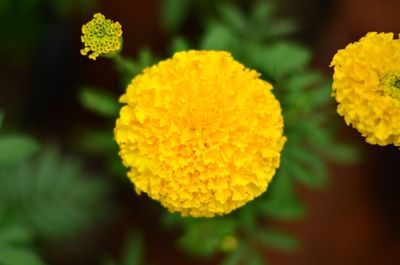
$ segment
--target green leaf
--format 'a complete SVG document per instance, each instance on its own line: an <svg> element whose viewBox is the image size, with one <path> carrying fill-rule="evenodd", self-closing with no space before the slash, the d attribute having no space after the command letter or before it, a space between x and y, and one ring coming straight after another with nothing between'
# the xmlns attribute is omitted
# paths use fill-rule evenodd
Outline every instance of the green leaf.
<svg viewBox="0 0 400 265"><path fill-rule="evenodd" d="M3 134L0 138L0 164L14 164L19 162L27 158L35 153L39 148L39 144L32 138L27 136L19 135L10 135L4 136Z"/></svg>
<svg viewBox="0 0 400 265"><path fill-rule="evenodd" d="M247 32L247 37L256 41L260 43L267 41L276 40L279 38L285 37L286 35L294 33L298 30L298 23L296 23L290 19L277 19L273 16L275 13L275 9L273 1L258 1L258 4L254 5ZM260 27L260 25L265 25L267 26Z"/></svg>
<svg viewBox="0 0 400 265"><path fill-rule="evenodd" d="M307 100L308 104L316 107L323 106L327 105L328 103L332 102L331 91L332 91L331 86L330 84L325 84L322 86L320 86L310 91L308 91L307 96Z"/></svg>
<svg viewBox="0 0 400 265"><path fill-rule="evenodd" d="M77 160L69 159L61 159L58 150L54 149L47 149L34 159L26 161L17 167L0 171L0 193L1 199L8 208L8 215L16 220L22 220L27 227L42 237L52 239L62 237L71 237L92 226L94 221L104 220L108 212L108 185L104 179L95 179L82 173L80 164Z"/></svg>
<svg viewBox="0 0 400 265"><path fill-rule="evenodd" d="M127 243L125 247L124 248L124 252L122 261L122 265L139 265L143 264L143 260L144 246L143 238L141 234L136 233L131 235L130 235Z"/></svg>
<svg viewBox="0 0 400 265"><path fill-rule="evenodd" d="M153 55L150 50L146 48L141 48L139 52L138 59L139 66L141 67L141 71L142 70L147 67L151 66L155 61L155 59Z"/></svg>
<svg viewBox="0 0 400 265"><path fill-rule="evenodd" d="M118 102L117 98L106 92L95 89L88 88L84 88L80 93L79 98L82 105L86 108L102 116L107 117L117 117L120 106Z"/></svg>
<svg viewBox="0 0 400 265"><path fill-rule="evenodd" d="M176 227L177 225L182 224L182 218L180 214L179 213L175 213L165 212L162 219L163 224L165 227L170 229Z"/></svg>
<svg viewBox="0 0 400 265"><path fill-rule="evenodd" d="M297 31L298 27L296 23L291 20L287 19L281 19L281 20L273 22L269 25L268 30L265 34L267 38L276 38L291 34Z"/></svg>
<svg viewBox="0 0 400 265"><path fill-rule="evenodd" d="M189 50L190 48L190 46L186 39L182 37L177 37L173 39L171 44L170 51L172 54L176 52L181 51Z"/></svg>
<svg viewBox="0 0 400 265"><path fill-rule="evenodd" d="M237 43L235 38L231 31L227 28L221 25L217 24L212 24L207 30L203 37L202 42L201 40L200 48L204 50L231 50L234 44Z"/></svg>
<svg viewBox="0 0 400 265"><path fill-rule="evenodd" d="M22 243L26 243L30 242L32 238L30 233L29 232L25 227L18 225L13 225L2 227L0 229L0 245L7 244L11 244L18 243L18 244Z"/></svg>
<svg viewBox="0 0 400 265"><path fill-rule="evenodd" d="M23 248L18 248L10 246L0 246L0 264L3 265L44 265L43 261L34 253L27 249Z"/></svg>
<svg viewBox="0 0 400 265"><path fill-rule="evenodd" d="M284 199L272 199L267 203L260 205L262 208L262 212L266 215L277 219L286 220L294 220L302 218L305 214L306 210L304 204L302 203L296 198L294 196Z"/></svg>
<svg viewBox="0 0 400 265"><path fill-rule="evenodd" d="M362 154L361 154L359 149L351 144L352 143L332 143L329 148L324 148L323 150L326 155L331 159L336 162L345 163L356 162L361 160Z"/></svg>
<svg viewBox="0 0 400 265"><path fill-rule="evenodd" d="M240 55L239 59L247 64L245 65L252 68L257 68L259 69L261 64L265 63L260 59L260 54L262 54L265 48L264 45L256 41L247 41L240 44L239 55Z"/></svg>
<svg viewBox="0 0 400 265"><path fill-rule="evenodd" d="M350 163L360 161L362 155L359 149L351 143L339 142L335 140L334 135L336 128L331 126L327 125L326 117L327 113L321 116L321 112L319 116L314 114L307 122L302 124L301 128L307 136L307 143L316 151L317 151L326 157L326 158L336 162L345 163Z"/></svg>
<svg viewBox="0 0 400 265"><path fill-rule="evenodd" d="M262 214L273 217L279 219L287 220L296 219L303 217L305 213L305 208L303 204L295 195L293 188L293 184L291 180L288 175L288 172L284 171L285 166L282 162L281 168L277 175L274 178L267 191L263 197L257 205L260 210Z"/></svg>
<svg viewBox="0 0 400 265"><path fill-rule="evenodd" d="M290 169L292 174L296 174L294 175L305 184L313 188L318 188L326 185L328 178L328 173L327 166L324 162L319 155L305 148L292 148L290 152L290 157L292 164L288 163L288 169ZM301 166L295 167L297 166L296 162L301 164L305 168L301 171ZM296 169L299 170L297 173Z"/></svg>
<svg viewBox="0 0 400 265"><path fill-rule="evenodd" d="M166 30L170 31L174 31L178 29L183 22L186 17L188 9L189 9L191 2L190 0L164 0L162 1L161 12L161 19L162 25Z"/></svg>
<svg viewBox="0 0 400 265"><path fill-rule="evenodd" d="M130 83L133 77L142 72L145 68L150 66L157 61L153 55L150 50L146 48L143 48L139 50L138 58L136 60L118 55L113 57L116 68L119 70L122 76L123 89L125 90L126 86Z"/></svg>
<svg viewBox="0 0 400 265"><path fill-rule="evenodd" d="M219 12L221 16L221 18L225 25L230 28L237 32L242 33L244 33L245 28L246 24L246 20L242 13L241 12L235 5L226 3L219 7Z"/></svg>
<svg viewBox="0 0 400 265"><path fill-rule="evenodd" d="M6 217L3 212L1 212L0 217L0 265L14 265L18 264L25 265L42 265L43 263L37 254L36 254L26 246L31 243L32 237L30 231L26 228L20 225L19 226L15 220L14 223L10 223L9 215L8 212ZM4 198L1 199L2 210L4 210Z"/></svg>
<svg viewBox="0 0 400 265"><path fill-rule="evenodd" d="M329 117L327 113L322 112L318 112L310 115L307 119L307 123L303 122L297 124L297 131L300 132L310 145L325 145L334 144L335 140L334 138L334 134L336 130L335 124L334 124L328 120ZM323 147L325 146L320 146Z"/></svg>
<svg viewBox="0 0 400 265"><path fill-rule="evenodd" d="M237 220L244 229L251 231L253 231L252 229L256 226L257 218L257 217L254 210L254 204L252 204L251 202L245 207L243 207L237 210L237 214L238 216Z"/></svg>
<svg viewBox="0 0 400 265"><path fill-rule="evenodd" d="M320 188L326 185L328 180L327 175L325 174L317 174L314 172L312 172L296 161L292 161L288 169L293 176L299 181L305 185L310 188Z"/></svg>
<svg viewBox="0 0 400 265"><path fill-rule="evenodd" d="M124 90L125 88L125 84L130 81L133 76L137 74L142 70L138 64L132 59L131 58L123 57L122 55L118 54L112 58L114 61L115 66L117 69L121 74L123 79L124 79Z"/></svg>
<svg viewBox="0 0 400 265"><path fill-rule="evenodd" d="M285 88L290 91L300 91L313 86L323 81L323 79L321 73L313 71L308 71L308 72L296 74L296 75L291 76L285 85Z"/></svg>
<svg viewBox="0 0 400 265"><path fill-rule="evenodd" d="M296 250L299 246L300 245L298 239L297 239L293 236L286 233L280 232L275 230L271 230L259 229L255 235L259 241L269 247L275 248L275 249L288 251L289 250Z"/></svg>
<svg viewBox="0 0 400 265"><path fill-rule="evenodd" d="M259 63L262 68L268 75L277 79L300 70L307 66L311 58L310 51L296 44L288 42L279 42L266 46L261 54L259 54Z"/></svg>
<svg viewBox="0 0 400 265"><path fill-rule="evenodd" d="M275 11L275 7L273 3L270 1L263 1L259 0L253 6L251 14L251 18L258 22L266 21L270 19Z"/></svg>

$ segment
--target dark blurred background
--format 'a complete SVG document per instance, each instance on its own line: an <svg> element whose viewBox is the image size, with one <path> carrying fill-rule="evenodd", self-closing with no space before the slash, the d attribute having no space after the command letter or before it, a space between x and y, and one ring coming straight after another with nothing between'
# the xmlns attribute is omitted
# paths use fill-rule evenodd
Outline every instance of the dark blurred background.
<svg viewBox="0 0 400 265"><path fill-rule="evenodd" d="M0 4L2 46L0 52L2 62L0 100L0 106L6 113L7 126L31 134L44 141L57 141L73 152L71 137L81 125L100 126L103 120L91 115L81 107L77 99L78 89L85 84L109 88L111 93L118 95L120 90L119 78L110 61L100 59L95 62L79 54L82 45L79 38L81 25L90 19L92 13L72 11L60 14L48 0L39 5L32 5L32 10L17 10L14 14ZM392 146L382 147L368 145L356 131L344 125L344 121L338 118L343 126L341 137L352 141L364 151L364 157L358 164L342 166L332 164L330 185L319 192L299 187L298 189L309 208L305 220L285 224L277 223L272 225L284 228L298 235L303 242L299 251L290 254L265 250L271 264L296 264L300 265L321 264L365 265L388 264L400 264L400 170L397 163L400 159L399 149ZM357 40L369 31L400 32L398 13L400 2L395 0L323 0L279 0L278 5L280 14L294 18L300 24L300 31L293 35L294 39L314 50L313 66L330 77L332 71L328 66L335 52L349 43ZM140 1L109 1L99 0L94 10L122 23L124 31L124 54L135 58L139 48L147 47L156 54L166 54L166 46L170 38L159 23L160 2L156 0ZM159 256L160 264L192 264L174 251L168 237L152 231L151 223L145 226L152 238L149 244L149 255ZM188 36L196 35L198 28L189 18L183 29ZM113 236L102 238L111 242L104 243L103 249L113 245ZM140 214L132 212L127 214L126 222ZM138 217L136 222L147 223ZM269 25L258 25L265 28Z"/></svg>

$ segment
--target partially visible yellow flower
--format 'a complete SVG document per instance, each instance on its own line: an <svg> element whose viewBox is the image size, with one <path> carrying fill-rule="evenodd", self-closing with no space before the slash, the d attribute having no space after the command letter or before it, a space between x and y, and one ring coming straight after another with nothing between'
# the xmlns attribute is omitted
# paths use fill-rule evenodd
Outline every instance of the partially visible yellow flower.
<svg viewBox="0 0 400 265"><path fill-rule="evenodd" d="M103 55L112 55L117 53L121 50L122 44L122 28L119 22L114 22L110 19L106 19L104 15L98 13L94 15L93 19L86 24L82 26L82 33L81 40L85 47L81 51L81 55L87 55L90 51L91 53L87 56L91 59L96 60L97 57Z"/></svg>
<svg viewBox="0 0 400 265"><path fill-rule="evenodd" d="M260 79L256 71L247 69L241 64L234 60L229 53L214 51L190 51L177 53L171 58L144 70L142 74L135 77L120 100L127 105L122 107L115 129L115 138L120 147L120 154L125 165L131 167L128 176L134 184L138 193L145 192L152 198L159 201L172 212L176 211L196 217L210 217L228 213L263 193L266 189L280 163L280 154L286 139L283 135L283 120L279 103L271 92L272 85Z"/></svg>
<svg viewBox="0 0 400 265"><path fill-rule="evenodd" d="M334 57L330 67L334 67L333 86L333 94L339 104L337 110L340 115L344 117L347 124L351 124L354 127L365 137L368 143L382 145L393 144L400 147L400 39L393 39L393 33L382 33L370 32L358 42L350 44L344 49L338 51Z"/></svg>

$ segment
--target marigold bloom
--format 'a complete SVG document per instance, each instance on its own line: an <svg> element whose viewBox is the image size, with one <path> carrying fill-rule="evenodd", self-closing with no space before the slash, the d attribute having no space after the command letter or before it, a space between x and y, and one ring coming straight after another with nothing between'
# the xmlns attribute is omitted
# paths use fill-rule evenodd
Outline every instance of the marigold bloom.
<svg viewBox="0 0 400 265"><path fill-rule="evenodd" d="M283 121L280 105L271 92L272 85L258 78L259 74L255 71L247 69L241 64L234 60L229 53L214 51L189 51L176 53L172 58L144 70L142 74L135 77L120 100L127 105L122 107L119 118L116 122L115 135L124 164L130 168L128 176L134 184L138 193L145 192L152 198L159 201L172 212L176 211L196 217L211 217L215 215L228 213L263 193L266 189L280 163L280 153L286 140L283 135Z"/></svg>
<svg viewBox="0 0 400 265"><path fill-rule="evenodd" d="M81 55L86 55L90 52L92 53L87 56L91 59L96 60L97 57L103 55L110 55L118 53L121 49L122 45L122 28L119 22L113 22L112 20L104 18L104 15L98 13L94 15L93 19L86 24L82 26L82 33L81 40L85 47L81 51Z"/></svg>
<svg viewBox="0 0 400 265"><path fill-rule="evenodd" d="M400 39L393 39L393 33L382 33L370 32L358 42L349 45L344 49L338 51L334 57L330 67L334 67L333 86L333 94L339 104L337 111L344 118L348 126L350 124L355 128L365 137L368 143L382 145L393 144L400 147Z"/></svg>

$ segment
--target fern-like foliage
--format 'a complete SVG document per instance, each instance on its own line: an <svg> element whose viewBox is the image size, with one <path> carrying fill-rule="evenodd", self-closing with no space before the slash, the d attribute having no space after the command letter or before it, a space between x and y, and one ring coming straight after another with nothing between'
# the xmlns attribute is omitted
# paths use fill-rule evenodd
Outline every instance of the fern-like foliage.
<svg viewBox="0 0 400 265"><path fill-rule="evenodd" d="M107 201L108 185L104 180L83 174L79 161L69 158L61 158L59 151L53 147L44 150L34 158L12 166L0 166L0 199L4 204L8 216L13 218L14 222L21 223L26 227L32 229L36 235L45 238L59 238L71 237L88 228L95 222L104 217L107 211Z"/></svg>
<svg viewBox="0 0 400 265"><path fill-rule="evenodd" d="M12 224L6 221L5 213L3 208L0 214L0 265L45 265L41 259L31 248L32 236L29 230L22 226L17 224Z"/></svg>

